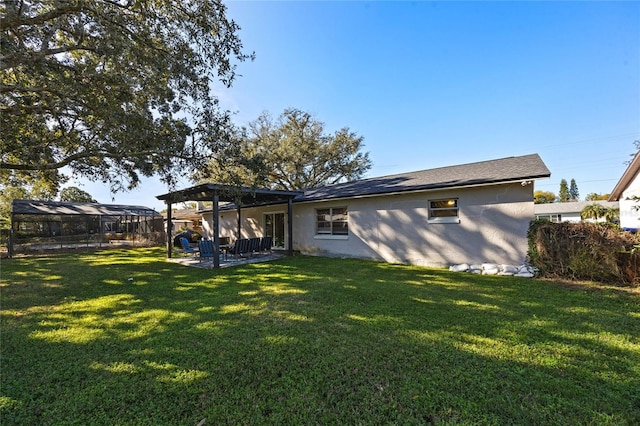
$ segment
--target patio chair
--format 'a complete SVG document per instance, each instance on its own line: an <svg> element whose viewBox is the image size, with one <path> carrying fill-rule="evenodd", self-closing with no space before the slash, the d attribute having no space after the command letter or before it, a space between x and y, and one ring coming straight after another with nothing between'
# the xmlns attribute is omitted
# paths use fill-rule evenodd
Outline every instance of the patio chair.
<svg viewBox="0 0 640 426"><path fill-rule="evenodd" d="M203 240L199 242L199 258L200 262L204 259L211 258L213 261L214 257L214 248L213 241L209 240Z"/></svg>
<svg viewBox="0 0 640 426"><path fill-rule="evenodd" d="M235 242L234 246L229 249L229 253L233 254L237 259L239 255L240 256L249 252L249 239L246 239L242 238L244 239L239 239Z"/></svg>
<svg viewBox="0 0 640 426"><path fill-rule="evenodd" d="M271 252L272 250L273 237L267 236L269 237L264 237L261 239L260 246L260 252L264 252L266 253L267 251Z"/></svg>
<svg viewBox="0 0 640 426"><path fill-rule="evenodd" d="M261 239L260 237L256 237L254 238L250 238L249 241L248 253L251 255L260 251L260 247Z"/></svg>
<svg viewBox="0 0 640 426"><path fill-rule="evenodd" d="M188 239L183 237L180 240L182 246L183 254L188 255L193 255L197 254L199 250L195 248L192 248Z"/></svg>

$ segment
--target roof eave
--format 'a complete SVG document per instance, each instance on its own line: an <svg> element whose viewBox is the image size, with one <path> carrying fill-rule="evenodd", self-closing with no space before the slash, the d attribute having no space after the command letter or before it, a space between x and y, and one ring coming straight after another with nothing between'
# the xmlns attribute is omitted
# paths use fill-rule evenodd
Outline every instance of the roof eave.
<svg viewBox="0 0 640 426"><path fill-rule="evenodd" d="M235 187L227 185L207 183L168 193L156 196L156 198L168 204L189 201L212 201L215 195L219 196L221 201L226 201L235 202L239 197L241 206L247 206L273 202L285 202L302 194L302 191L294 191L274 190L261 188Z"/></svg>
<svg viewBox="0 0 640 426"><path fill-rule="evenodd" d="M130 215L134 216L161 217L161 214L149 207L133 205L90 203L76 202L68 202L20 199L13 199L11 205L11 213L21 215L68 215L121 216Z"/></svg>
<svg viewBox="0 0 640 426"><path fill-rule="evenodd" d="M627 168L614 188L607 201L619 201L621 196L624 191L635 177L640 170L640 150L635 156Z"/></svg>
<svg viewBox="0 0 640 426"><path fill-rule="evenodd" d="M292 200L296 203L305 203L318 202L330 200L338 200L354 198L366 198L402 194L413 192L426 192L447 190L454 189L463 189L475 187L497 185L517 183L523 184L538 179L549 178L550 174L536 175L514 179L504 180L490 180L474 183L470 183L462 185L458 184L446 185L442 185L434 184L417 186L403 189L399 189L359 195L348 195L342 196L307 199Z"/></svg>

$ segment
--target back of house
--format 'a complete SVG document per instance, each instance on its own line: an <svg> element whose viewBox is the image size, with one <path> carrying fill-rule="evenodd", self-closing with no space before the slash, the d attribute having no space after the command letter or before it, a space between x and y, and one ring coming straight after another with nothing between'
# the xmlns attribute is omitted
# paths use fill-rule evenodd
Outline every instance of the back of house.
<svg viewBox="0 0 640 426"><path fill-rule="evenodd" d="M532 154L360 180L305 190L293 200L292 218L288 218L286 205L282 203L237 207L232 205L220 209L220 235L234 239L261 236L272 236L275 248L287 249L290 231L293 250L310 255L366 258L389 262L431 266L445 266L458 263L495 263L520 264L525 260L527 248L526 234L530 222L534 216L533 181L551 176L548 168L537 154ZM213 239L213 213L204 211L203 232Z"/></svg>

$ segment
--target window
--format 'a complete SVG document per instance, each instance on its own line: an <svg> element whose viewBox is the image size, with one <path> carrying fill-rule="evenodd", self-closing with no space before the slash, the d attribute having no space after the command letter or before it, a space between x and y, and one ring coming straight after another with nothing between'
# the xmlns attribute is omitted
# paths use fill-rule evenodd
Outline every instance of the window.
<svg viewBox="0 0 640 426"><path fill-rule="evenodd" d="M561 214L550 214L548 215L538 215L537 214L536 219L541 220L547 220L551 222L555 222L557 223L562 222L562 218Z"/></svg>
<svg viewBox="0 0 640 426"><path fill-rule="evenodd" d="M346 207L319 209L316 210L316 235L340 235L344 236L348 235L348 215Z"/></svg>
<svg viewBox="0 0 640 426"><path fill-rule="evenodd" d="M429 201L429 222L440 223L459 223L458 210L458 199L449 199L433 200Z"/></svg>

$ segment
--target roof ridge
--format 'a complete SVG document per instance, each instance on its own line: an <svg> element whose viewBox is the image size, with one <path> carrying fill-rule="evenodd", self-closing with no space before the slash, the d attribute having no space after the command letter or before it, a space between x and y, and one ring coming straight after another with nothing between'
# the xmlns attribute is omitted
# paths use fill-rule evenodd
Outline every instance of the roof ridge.
<svg viewBox="0 0 640 426"><path fill-rule="evenodd" d="M462 164L434 168L383 176L374 177L322 186L306 189L303 196L297 197L296 201L306 201L368 195L380 195L386 193L426 190L505 183L521 180L525 181L550 177L550 172L537 153L520 156L513 156Z"/></svg>
<svg viewBox="0 0 640 426"><path fill-rule="evenodd" d="M534 154L529 154L517 156L509 156L497 159L485 160L467 163L458 164L446 166L442 166L405 172L386 175L374 176L366 178L320 186L311 188L304 189L304 192L323 188L335 187L341 185L352 184L358 182L366 182L366 181L408 176L425 172L434 172L439 170L463 167L468 166L473 166L481 164L486 164L505 160L530 157L535 157L540 158L538 153L532 153Z"/></svg>

